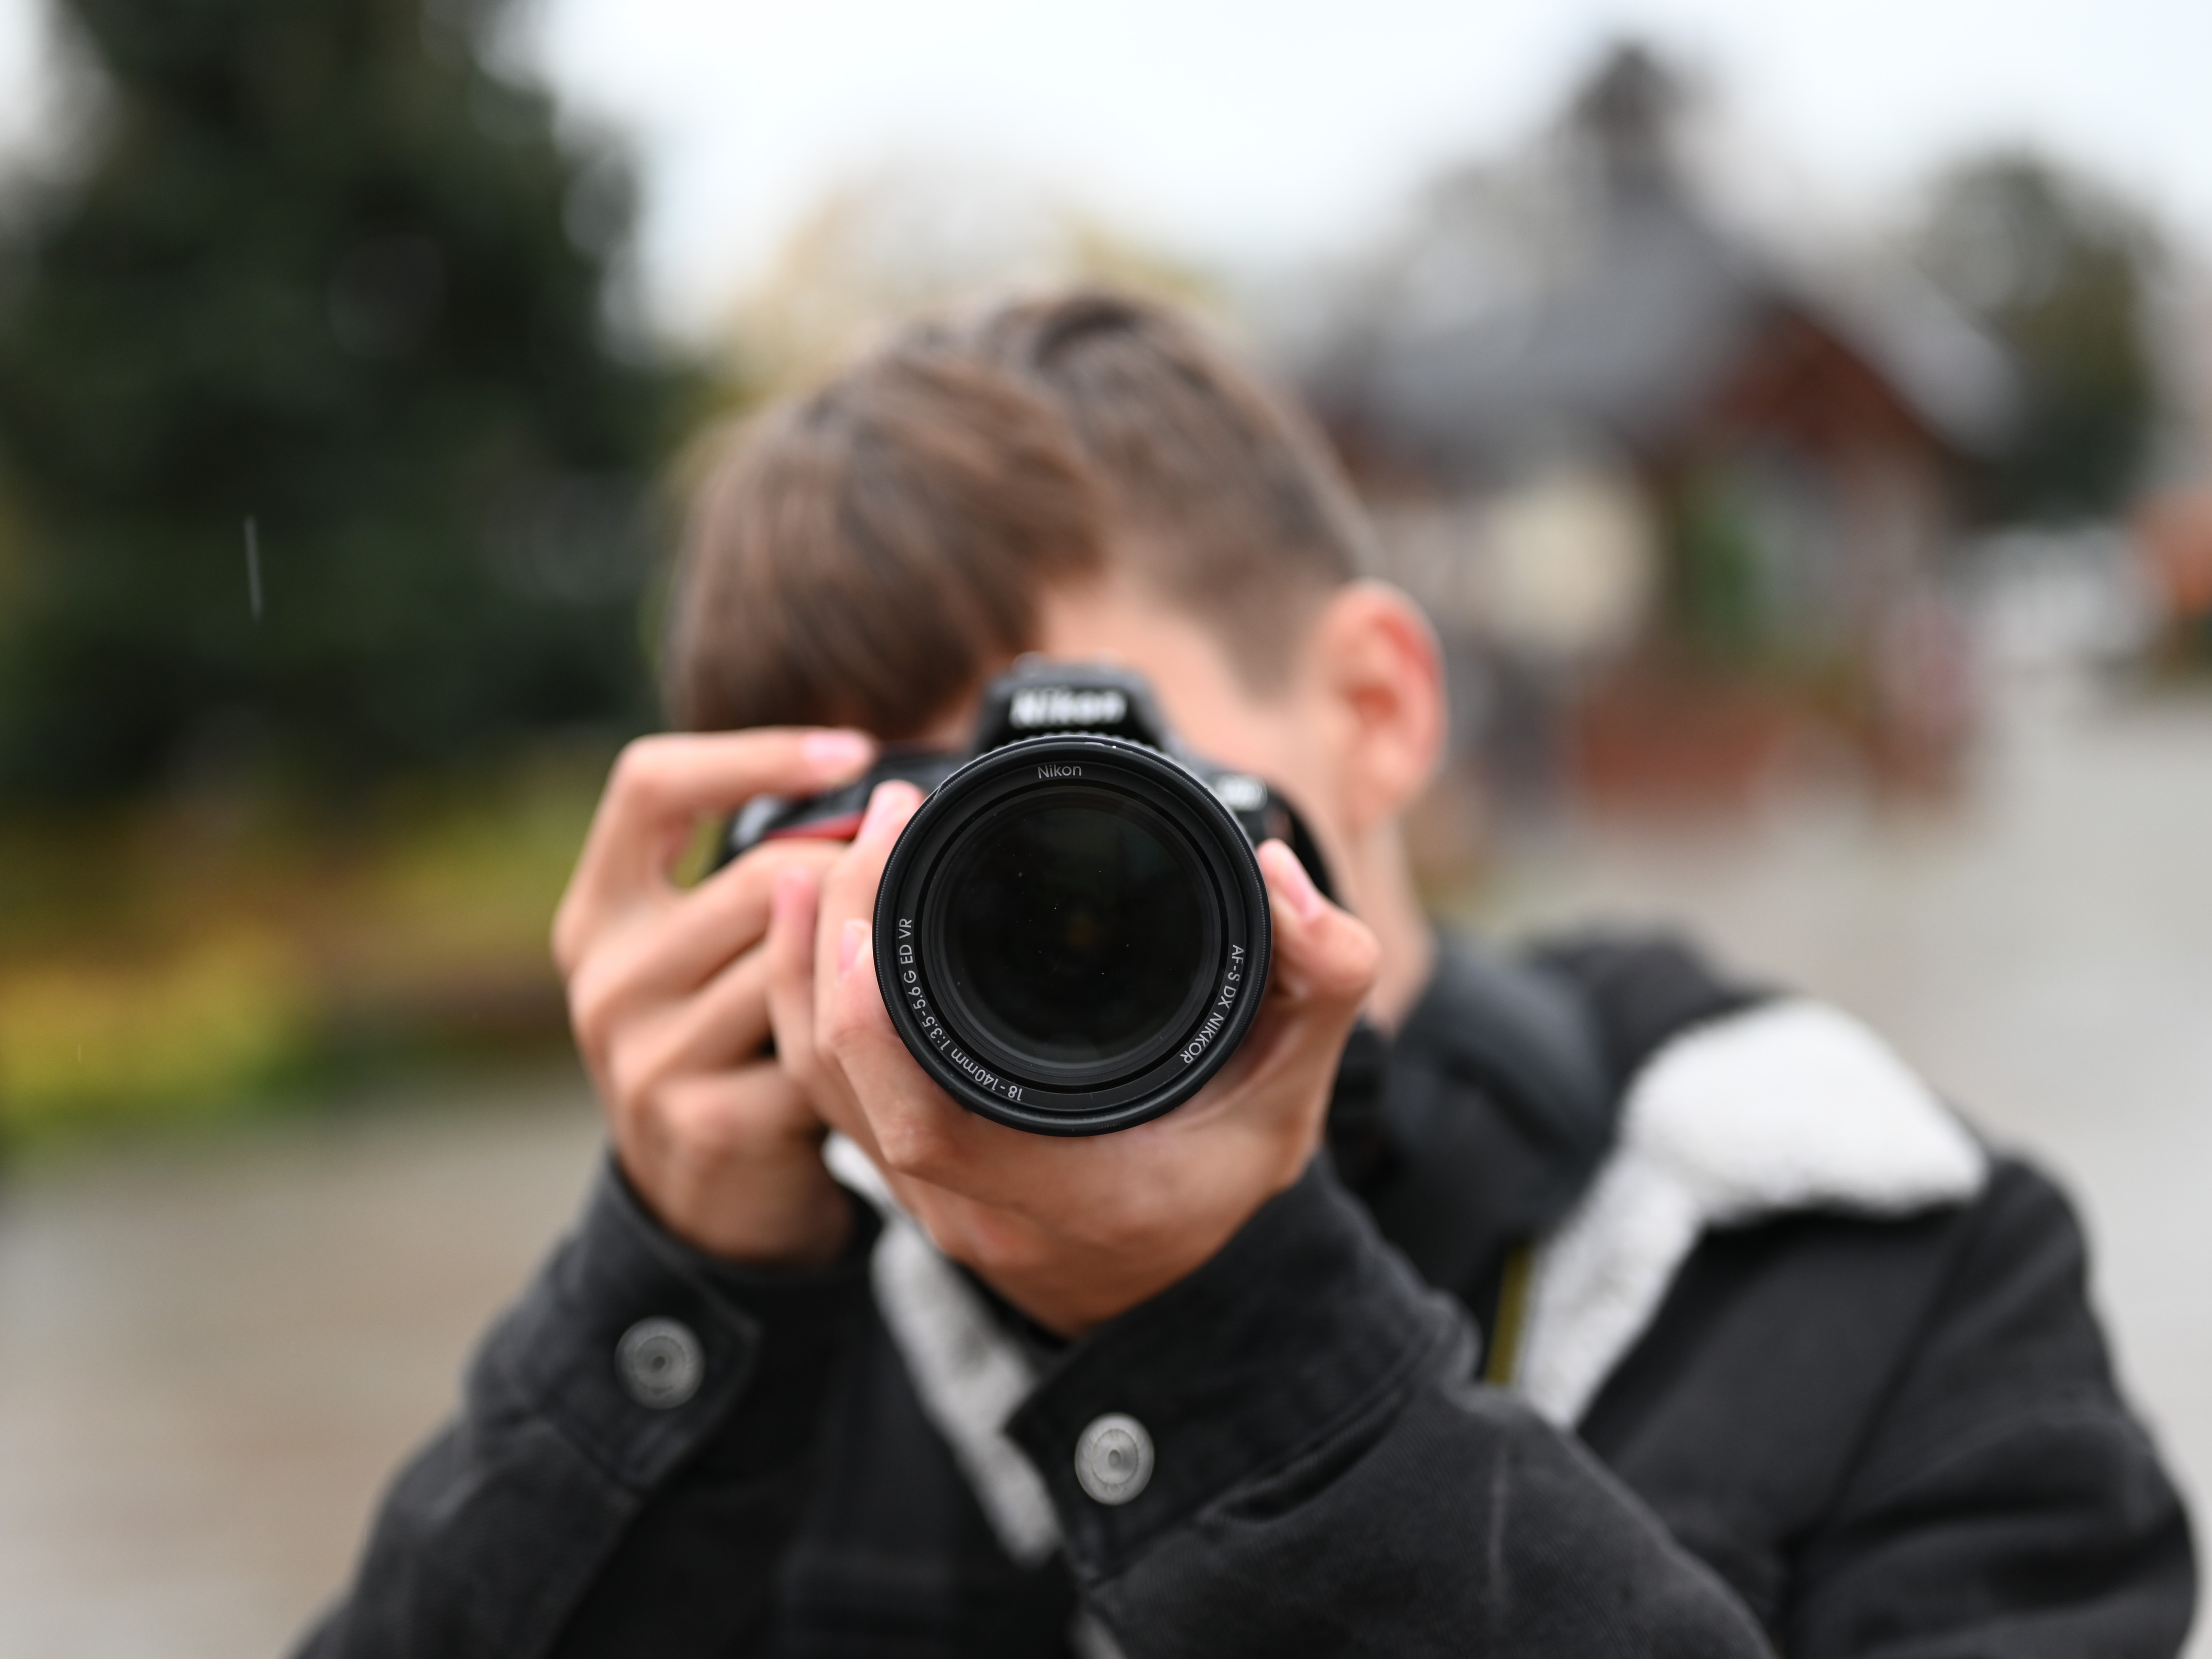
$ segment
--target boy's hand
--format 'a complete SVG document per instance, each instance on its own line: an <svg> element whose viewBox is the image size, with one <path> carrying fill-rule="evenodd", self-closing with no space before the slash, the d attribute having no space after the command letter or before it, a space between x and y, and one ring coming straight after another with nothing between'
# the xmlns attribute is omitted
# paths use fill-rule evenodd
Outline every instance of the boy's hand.
<svg viewBox="0 0 2212 1659"><path fill-rule="evenodd" d="M892 1028L874 974L870 924L878 885L890 848L921 798L910 786L890 782L878 788L859 836L833 866L788 866L775 876L769 941L769 1002L779 1053L829 1120L862 1146L938 1244L1048 1328L1073 1335L1159 1292L1207 1261L1266 1200L1295 1182L1316 1149L1340 1048L1373 979L1379 952L1372 933L1321 896L1286 846L1271 842L1259 851L1272 902L1274 956L1262 1009L1236 1055L1208 1087L1176 1112L1132 1129L1086 1139L1058 1139L1018 1132L961 1109L919 1068Z"/></svg>
<svg viewBox="0 0 2212 1659"><path fill-rule="evenodd" d="M832 843L793 839L757 848L687 891L674 884L672 871L702 816L727 814L762 793L803 795L853 779L872 757L872 743L856 732L764 730L732 734L657 736L630 744L616 764L553 927L553 943L580 1050L610 1121L616 1151L629 1182L665 1226L696 1247L732 1260L809 1265L833 1260L850 1231L850 1202L825 1170L819 1152L827 1129L791 1073L768 1049L766 933L771 890L781 871L825 871L843 850Z"/></svg>

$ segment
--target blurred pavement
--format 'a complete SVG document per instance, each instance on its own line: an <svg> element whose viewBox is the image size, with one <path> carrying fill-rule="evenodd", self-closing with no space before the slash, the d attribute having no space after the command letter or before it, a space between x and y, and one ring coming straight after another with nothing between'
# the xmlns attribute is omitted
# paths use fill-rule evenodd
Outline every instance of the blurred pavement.
<svg viewBox="0 0 2212 1659"><path fill-rule="evenodd" d="M363 1522L394 1461L446 1411L470 1343L564 1223L587 1179L597 1138L581 1084L565 1076L456 1099L33 1170L0 1194L0 1659L226 1659L279 1651L347 1571ZM1509 860L1485 913L1507 932L1620 910L1688 922L1734 963L1831 996L1871 1019L1988 1131L2054 1165L2085 1206L2124 1378L2197 1493L2212 1488L2212 702L2100 702L2055 684L2014 702L1971 804L1945 814L1887 815L1847 801L1796 800L1723 837L1586 829L1555 833Z"/></svg>
<svg viewBox="0 0 2212 1659"><path fill-rule="evenodd" d="M581 1080L556 1077L510 1097L425 1103L31 1175L0 1197L0 1659L247 1659L282 1652L346 1574L371 1505L399 1456L450 1408L459 1370L487 1316L512 1295L578 1201L597 1150L596 1121Z"/></svg>

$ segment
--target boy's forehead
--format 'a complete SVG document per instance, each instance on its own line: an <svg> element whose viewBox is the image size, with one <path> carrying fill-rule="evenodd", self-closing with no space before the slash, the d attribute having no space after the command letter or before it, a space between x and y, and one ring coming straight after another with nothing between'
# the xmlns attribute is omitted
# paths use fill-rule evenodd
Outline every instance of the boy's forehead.
<svg viewBox="0 0 2212 1659"><path fill-rule="evenodd" d="M1049 658L1112 662L1143 673L1170 706L1178 696L1216 695L1243 690L1230 647L1204 621L1123 568L1097 577L1048 587L1038 598L1036 651Z"/></svg>
<svg viewBox="0 0 2212 1659"><path fill-rule="evenodd" d="M1097 577L1048 587L1039 597L1036 650L1043 656L1066 660L1109 662L1139 672L1148 680L1166 720L1183 739L1220 759L1239 758L1247 744L1249 728L1273 700L1258 696L1242 671L1232 648L1208 623L1122 565Z"/></svg>
<svg viewBox="0 0 2212 1659"><path fill-rule="evenodd" d="M1135 671L1148 680L1171 725L1184 734L1214 725L1231 708L1249 706L1254 700L1229 648L1203 621L1135 577L1115 574L1047 588L1039 596L1033 653L1063 661L1109 663ZM1010 656L984 664L975 682L916 736L915 740L933 747L963 748L971 740L985 685L1015 663Z"/></svg>

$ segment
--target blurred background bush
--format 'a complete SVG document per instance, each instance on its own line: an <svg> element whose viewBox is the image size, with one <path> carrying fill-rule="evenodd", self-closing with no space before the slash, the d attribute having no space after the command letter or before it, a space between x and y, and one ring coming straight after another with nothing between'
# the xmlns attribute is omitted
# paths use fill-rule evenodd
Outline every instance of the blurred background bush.
<svg viewBox="0 0 2212 1659"><path fill-rule="evenodd" d="M473 49L496 7L446 17L415 1L83 0L65 13L101 87L82 148L60 179L22 202L11 246L0 384L18 569L8 642L7 785L57 802L136 793L181 771L255 773L321 793L495 750L519 732L565 722L645 718L635 615L649 562L639 510L677 416L671 376L614 349L603 303L610 263L627 232L629 183L617 156L556 137L549 97L488 71ZM258 576L246 568L248 522L258 530Z"/></svg>
<svg viewBox="0 0 2212 1659"><path fill-rule="evenodd" d="M55 19L88 91L76 140L52 175L21 185L0 246L1 790L9 804L0 908L0 1138L51 1132L76 1122L230 1109L390 1051L558 1031L543 936L599 766L614 741L653 720L641 605L659 561L659 472L696 395L697 377L621 328L609 292L629 235L634 186L617 148L558 131L546 91L487 66L483 46L505 9L389 0L80 0Z"/></svg>

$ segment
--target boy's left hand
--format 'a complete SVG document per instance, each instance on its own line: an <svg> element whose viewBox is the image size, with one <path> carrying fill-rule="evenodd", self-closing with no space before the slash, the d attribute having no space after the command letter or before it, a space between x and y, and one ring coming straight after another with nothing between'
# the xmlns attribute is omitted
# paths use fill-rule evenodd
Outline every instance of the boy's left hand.
<svg viewBox="0 0 2212 1659"><path fill-rule="evenodd" d="M779 1054L830 1122L862 1147L938 1245L1044 1327L1072 1336L1158 1293L1206 1261L1267 1200L1297 1181L1317 1147L1339 1054L1376 971L1378 946L1366 927L1321 896L1287 846L1270 842L1258 854L1271 897L1274 956L1261 1009L1237 1054L1204 1091L1173 1113L1136 1127L1092 1138L1065 1139L1023 1133L963 1110L919 1068L890 1024L874 974L871 921L878 885L892 844L921 799L911 786L890 782L878 788L860 835L828 872L790 869L777 879L769 939L770 1012Z"/></svg>

